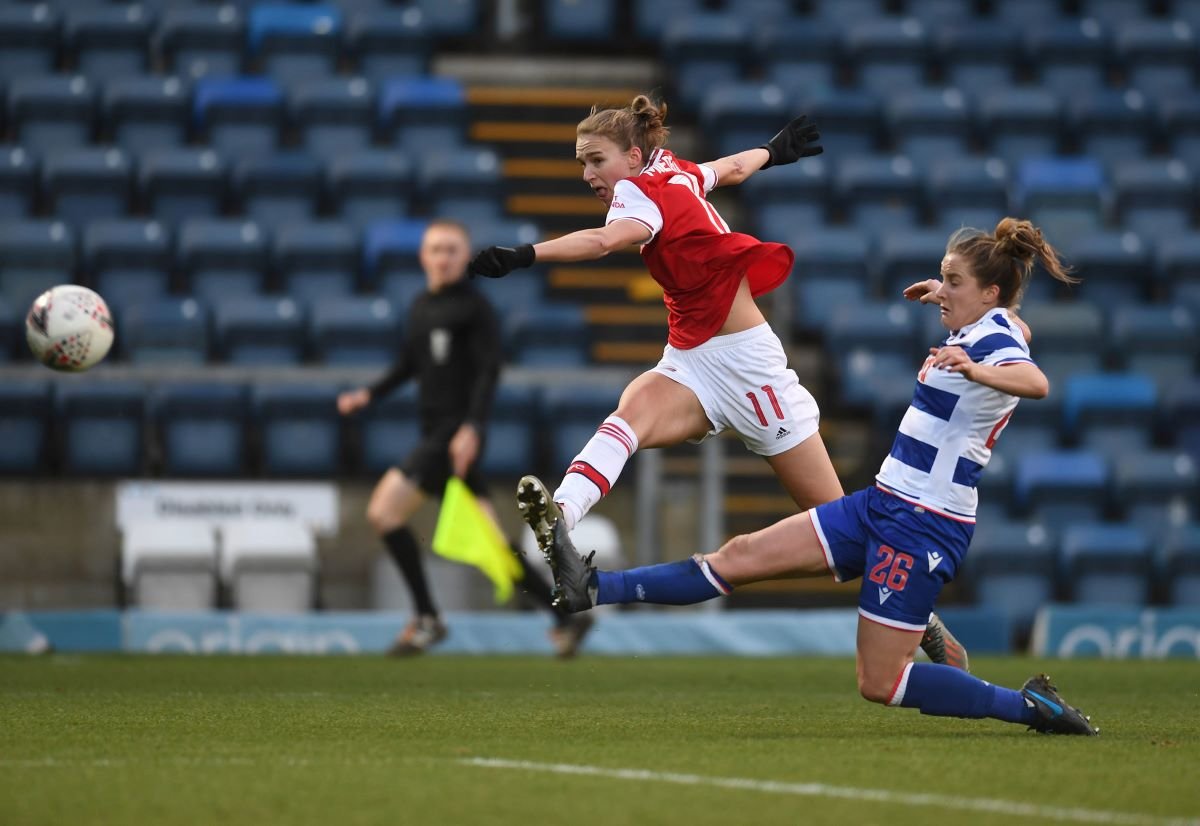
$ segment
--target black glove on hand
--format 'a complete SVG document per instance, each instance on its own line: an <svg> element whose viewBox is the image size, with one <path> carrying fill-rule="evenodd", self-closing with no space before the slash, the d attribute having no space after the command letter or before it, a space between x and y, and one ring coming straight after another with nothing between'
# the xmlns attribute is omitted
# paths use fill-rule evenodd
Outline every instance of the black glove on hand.
<svg viewBox="0 0 1200 826"><path fill-rule="evenodd" d="M477 275L492 278L502 278L515 269L531 267L535 261L535 252L532 244L525 244L517 247L492 246L479 252L472 260L469 266L469 272L472 277Z"/></svg>
<svg viewBox="0 0 1200 826"><path fill-rule="evenodd" d="M817 142L820 137L816 125L808 121L806 115L801 115L792 121L766 144L760 146L769 153L769 159L760 169L766 169L772 166L793 163L804 157L814 156L823 153L823 148Z"/></svg>

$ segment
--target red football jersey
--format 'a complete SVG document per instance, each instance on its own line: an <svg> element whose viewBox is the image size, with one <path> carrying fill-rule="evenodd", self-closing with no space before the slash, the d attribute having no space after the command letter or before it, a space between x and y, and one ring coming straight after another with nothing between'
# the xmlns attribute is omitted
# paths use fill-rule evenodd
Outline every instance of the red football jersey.
<svg viewBox="0 0 1200 826"><path fill-rule="evenodd" d="M617 182L606 223L622 219L637 220L651 230L652 237L642 248L642 255L652 277L664 288L664 302L668 310L669 344L682 350L696 347L715 335L727 318L742 278L748 278L752 294L756 297L778 287L792 270L794 255L786 245L764 242L745 234L732 232L705 196L716 184L716 174L711 168L680 159L665 149L655 150L639 175Z"/></svg>

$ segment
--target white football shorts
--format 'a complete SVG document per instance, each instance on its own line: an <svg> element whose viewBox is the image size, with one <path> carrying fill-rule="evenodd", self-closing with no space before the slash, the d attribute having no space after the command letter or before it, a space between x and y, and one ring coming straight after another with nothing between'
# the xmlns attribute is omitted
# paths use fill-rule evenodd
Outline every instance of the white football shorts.
<svg viewBox="0 0 1200 826"><path fill-rule="evenodd" d="M762 456L777 455L801 443L819 430L819 408L811 394L800 384L796 373L788 367L786 354L780 341L767 323L737 333L714 337L695 348L683 350L667 345L662 359L653 370L688 388L697 396L713 428L705 437L693 441L697 443L728 429L734 430L750 451Z"/></svg>

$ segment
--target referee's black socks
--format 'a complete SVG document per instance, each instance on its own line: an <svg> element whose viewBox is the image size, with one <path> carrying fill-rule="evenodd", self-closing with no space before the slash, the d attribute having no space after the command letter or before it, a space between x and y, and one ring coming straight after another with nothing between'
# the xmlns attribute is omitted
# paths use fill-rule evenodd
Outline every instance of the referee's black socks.
<svg viewBox="0 0 1200 826"><path fill-rule="evenodd" d="M436 616L438 612L432 598L423 566L420 549L415 536L408 527L400 527L386 534L382 538L407 584L418 614Z"/></svg>

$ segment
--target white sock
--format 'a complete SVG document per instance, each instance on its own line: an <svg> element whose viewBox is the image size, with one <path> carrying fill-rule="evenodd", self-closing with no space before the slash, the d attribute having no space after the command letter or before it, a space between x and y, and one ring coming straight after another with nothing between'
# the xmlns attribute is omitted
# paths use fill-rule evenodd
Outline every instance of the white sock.
<svg viewBox="0 0 1200 826"><path fill-rule="evenodd" d="M627 423L617 416L609 416L568 468L565 477L553 496L562 511L568 531L572 530L582 517L605 496L616 482L625 464L637 449L639 440Z"/></svg>

